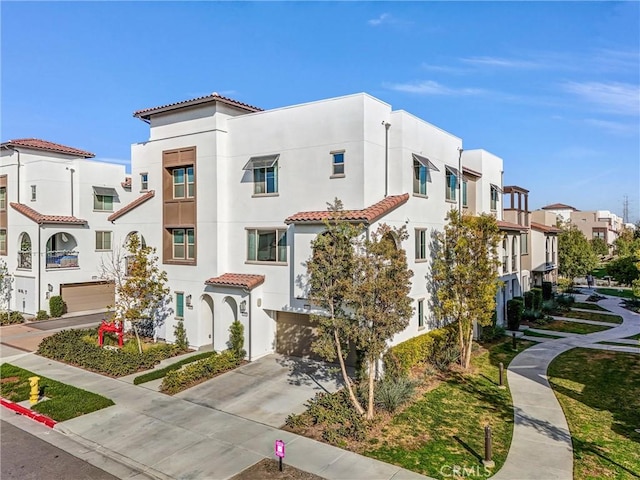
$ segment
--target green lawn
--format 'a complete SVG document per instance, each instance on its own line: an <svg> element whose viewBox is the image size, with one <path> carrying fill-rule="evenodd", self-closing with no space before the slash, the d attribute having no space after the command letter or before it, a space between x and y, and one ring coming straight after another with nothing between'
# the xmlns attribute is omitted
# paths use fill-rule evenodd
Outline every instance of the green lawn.
<svg viewBox="0 0 640 480"><path fill-rule="evenodd" d="M573 308L577 308L589 310L602 311L608 311L608 310L595 303L583 302L575 302L572 306Z"/></svg>
<svg viewBox="0 0 640 480"><path fill-rule="evenodd" d="M112 400L90 392L43 377L21 368L4 362L0 367L0 375L2 379L0 386L0 396L17 403L29 399L30 391L29 377L40 376L39 386L44 388L44 394L48 399L32 406L31 409L47 416L57 421L63 421L114 405Z"/></svg>
<svg viewBox="0 0 640 480"><path fill-rule="evenodd" d="M525 330L524 333L527 336L558 339L558 338L562 338L562 337L551 334L550 334L535 332L529 330Z"/></svg>
<svg viewBox="0 0 640 480"><path fill-rule="evenodd" d="M579 319L620 324L623 320L621 316L596 312L588 312L576 311L572 310L561 314L562 317Z"/></svg>
<svg viewBox="0 0 640 480"><path fill-rule="evenodd" d="M606 295L615 296L619 297L632 299L637 298L633 294L632 290L627 288L628 289L610 288L596 288L596 292L602 295Z"/></svg>
<svg viewBox="0 0 640 480"><path fill-rule="evenodd" d="M599 351L576 348L561 355L552 362L548 370L549 380L563 409L571 431L574 450L574 479L585 480L615 479L622 480L640 478L640 434L636 431L640 426L640 362L636 354Z"/></svg>
<svg viewBox="0 0 640 480"><path fill-rule="evenodd" d="M547 330L581 334L588 334L606 330L610 327L603 326L580 323L563 321L559 320L555 320L545 324L536 325L535 328Z"/></svg>
<svg viewBox="0 0 640 480"><path fill-rule="evenodd" d="M638 334L631 336L625 338L631 339L640 340L640 334Z"/></svg>
<svg viewBox="0 0 640 480"><path fill-rule="evenodd" d="M491 425L493 433L493 458L496 463L495 472L504 464L511 441L513 426L513 413L511 397L508 389L498 389L498 363L503 362L505 369L516 353L511 348L511 339L505 339L493 344L472 359L474 373L455 373L436 388L428 392L419 400L393 419L380 438L368 439L372 449L364 451L365 455L409 469L439 479L445 477L451 471L441 467L455 465L478 468L482 478L484 472L480 462L484 453L484 425ZM520 351L535 343L518 341Z"/></svg>

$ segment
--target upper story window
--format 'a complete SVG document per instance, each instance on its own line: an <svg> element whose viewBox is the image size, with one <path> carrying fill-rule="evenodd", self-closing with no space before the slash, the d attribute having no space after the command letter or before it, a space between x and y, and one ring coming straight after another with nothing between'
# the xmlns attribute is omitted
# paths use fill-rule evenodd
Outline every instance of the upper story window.
<svg viewBox="0 0 640 480"><path fill-rule="evenodd" d="M529 233L522 233L520 237L520 253L524 255L524 254L528 254Z"/></svg>
<svg viewBox="0 0 640 480"><path fill-rule="evenodd" d="M249 229L247 232L247 260L261 262L274 262L283 263L287 261L287 248L286 229L275 229L269 230Z"/></svg>
<svg viewBox="0 0 640 480"><path fill-rule="evenodd" d="M110 251L112 248L112 231L96 231L96 245L95 249L98 251Z"/></svg>
<svg viewBox="0 0 640 480"><path fill-rule="evenodd" d="M431 181L430 172L431 170L435 171L439 171L431 161L425 157L413 153L413 193L417 195L427 196L427 183Z"/></svg>
<svg viewBox="0 0 640 480"><path fill-rule="evenodd" d="M418 300L418 310L417 308L418 314L418 327L420 328L424 327L424 301L425 300L422 299Z"/></svg>
<svg viewBox="0 0 640 480"><path fill-rule="evenodd" d="M182 319L184 316L184 293L182 292L177 292L175 293L176 297L176 306L175 317L178 319Z"/></svg>
<svg viewBox="0 0 640 480"><path fill-rule="evenodd" d="M194 170L193 166L175 168L172 170L173 184L173 199L188 198L193 198L195 193Z"/></svg>
<svg viewBox="0 0 640 480"><path fill-rule="evenodd" d="M148 173L141 173L140 176L140 187L141 191L147 191L148 189Z"/></svg>
<svg viewBox="0 0 640 480"><path fill-rule="evenodd" d="M0 210L6 210L6 198L7 194L6 187L0 187Z"/></svg>
<svg viewBox="0 0 640 480"><path fill-rule="evenodd" d="M177 228L171 230L172 238L172 258L178 260L195 260L195 233L193 228L189 228L185 229L181 228Z"/></svg>
<svg viewBox="0 0 640 480"><path fill-rule="evenodd" d="M265 195L278 193L278 162L279 154L265 156L251 157L242 170L252 170L254 182L254 195Z"/></svg>
<svg viewBox="0 0 640 480"><path fill-rule="evenodd" d="M426 229L415 229L415 260L421 260L426 259L426 243L427 233Z"/></svg>
<svg viewBox="0 0 640 480"><path fill-rule="evenodd" d="M512 271L517 271L517 237L514 235L512 239L512 246L511 250L512 262Z"/></svg>
<svg viewBox="0 0 640 480"><path fill-rule="evenodd" d="M332 177L341 177L345 175L345 156L344 151L337 151L331 153L332 157Z"/></svg>
<svg viewBox="0 0 640 480"><path fill-rule="evenodd" d="M36 201L37 195L37 186L35 185L31 185L31 201Z"/></svg>
<svg viewBox="0 0 640 480"><path fill-rule="evenodd" d="M107 187L93 187L94 193L94 211L113 211L113 202L116 195L115 189Z"/></svg>
<svg viewBox="0 0 640 480"><path fill-rule="evenodd" d="M446 167L446 201L456 201L456 195L458 179L458 171L451 167Z"/></svg>
<svg viewBox="0 0 640 480"><path fill-rule="evenodd" d="M468 180L464 179L463 178L462 185L462 203L463 207L468 207Z"/></svg>
<svg viewBox="0 0 640 480"><path fill-rule="evenodd" d="M502 244L502 272L506 274L509 270L508 269L508 240L506 235L503 239Z"/></svg>
<svg viewBox="0 0 640 480"><path fill-rule="evenodd" d="M490 209L492 210L496 210L498 209L499 199L500 190L498 186L491 184L490 199Z"/></svg>
<svg viewBox="0 0 640 480"><path fill-rule="evenodd" d="M0 254L6 255L7 251L7 230L5 229L0 229Z"/></svg>

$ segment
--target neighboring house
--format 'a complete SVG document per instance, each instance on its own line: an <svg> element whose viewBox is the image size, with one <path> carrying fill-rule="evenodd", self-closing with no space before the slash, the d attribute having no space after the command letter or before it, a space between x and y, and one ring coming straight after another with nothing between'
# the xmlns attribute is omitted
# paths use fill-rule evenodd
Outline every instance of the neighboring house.
<svg viewBox="0 0 640 480"><path fill-rule="evenodd" d="M556 227L557 219L556 215L550 212L537 210L531 213L531 237L530 268L532 275L531 280L531 286L541 287L544 280L557 285L558 273L558 235L562 232L560 228Z"/></svg>
<svg viewBox="0 0 640 480"><path fill-rule="evenodd" d="M572 212L569 221L574 225L590 240L595 238L599 238L606 242L611 251L615 241L624 230L625 226L622 218L611 212L606 210L599 210L597 211L578 211Z"/></svg>
<svg viewBox="0 0 640 480"><path fill-rule="evenodd" d="M578 212L579 210L571 206L565 204L559 203L548 205L541 208L541 210L545 211L552 214L557 215L560 222L565 222L569 220L573 212Z"/></svg>
<svg viewBox="0 0 640 480"><path fill-rule="evenodd" d="M132 188L138 197L112 214L114 242L121 244L132 231L141 234L149 246L156 247L171 288L174 312L157 333L172 341L175 323L183 320L191 346L226 349L231 322L238 319L244 326L249 360L274 352L296 355L309 355L313 331L309 316L315 309L307 297L306 262L311 255L311 241L323 231L322 220L327 217L327 203L339 198L344 204L346 217L373 232L381 223L406 227L410 238L397 246L405 249L413 276L411 294L416 309L408 327L392 341L398 343L436 326L431 306L433 292L429 285L432 233L443 229L446 213L461 201L467 213L491 212L502 221L502 159L482 150L466 150L461 156L463 184L458 188L462 140L404 111L394 111L389 105L364 93L264 111L259 108L215 94L137 112L133 115L151 125L149 139L132 147Z"/></svg>
<svg viewBox="0 0 640 480"><path fill-rule="evenodd" d="M61 294L70 312L102 310L109 304L113 304L114 292L113 284L101 280L100 264L103 256L111 251L113 243L113 228L107 218L111 212L130 201L130 189L126 187L124 166L92 161L93 153L47 141L36 139L17 139L0 144L0 255L5 261L14 280L10 309L36 315L38 310L48 310L48 298Z"/></svg>

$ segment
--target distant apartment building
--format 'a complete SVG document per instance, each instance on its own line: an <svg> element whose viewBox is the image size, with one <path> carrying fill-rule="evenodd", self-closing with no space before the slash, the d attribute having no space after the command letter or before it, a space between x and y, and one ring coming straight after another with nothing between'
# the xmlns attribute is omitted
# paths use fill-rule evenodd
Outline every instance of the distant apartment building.
<svg viewBox="0 0 640 480"><path fill-rule="evenodd" d="M39 310L48 310L48 299L54 295L62 295L70 312L103 310L114 301L114 285L101 279L101 263L103 256L113 249L113 228L107 217L116 209L130 201L130 188L125 178L125 166L92 161L93 153L43 140L30 138L6 141L0 145L0 256L6 263L13 282L9 304L10 309L34 315Z"/></svg>

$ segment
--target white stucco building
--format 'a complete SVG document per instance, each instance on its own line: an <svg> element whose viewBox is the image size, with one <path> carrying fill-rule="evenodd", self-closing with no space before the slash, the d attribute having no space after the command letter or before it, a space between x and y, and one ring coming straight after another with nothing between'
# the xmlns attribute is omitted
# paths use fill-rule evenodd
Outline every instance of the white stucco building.
<svg viewBox="0 0 640 480"><path fill-rule="evenodd" d="M112 224L106 219L113 211L130 202L133 198L125 178L125 166L92 161L93 153L43 140L29 138L7 141L0 145L0 258L4 260L13 279L9 309L35 315L39 309L48 311L50 295L62 295L69 312L104 310L109 304L113 304L114 292L113 285L101 279L101 259L112 250L113 234Z"/></svg>

